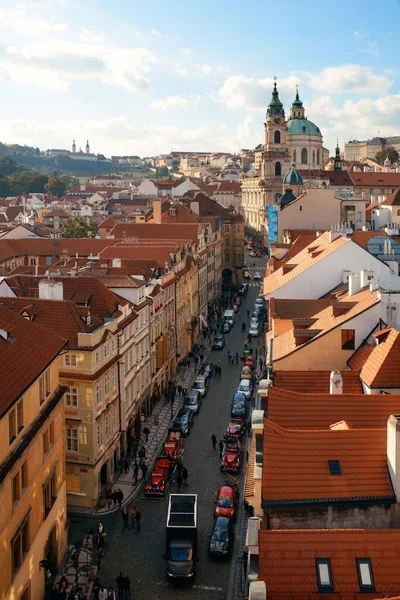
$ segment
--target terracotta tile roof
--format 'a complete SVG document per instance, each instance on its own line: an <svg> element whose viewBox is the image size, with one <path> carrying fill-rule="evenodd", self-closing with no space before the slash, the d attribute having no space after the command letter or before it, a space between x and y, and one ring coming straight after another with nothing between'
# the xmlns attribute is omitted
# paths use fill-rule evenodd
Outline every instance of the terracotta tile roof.
<svg viewBox="0 0 400 600"><path fill-rule="evenodd" d="M102 221L100 222L98 227L101 228L112 228L116 223L116 221L111 217L107 217Z"/></svg>
<svg viewBox="0 0 400 600"><path fill-rule="evenodd" d="M361 369L370 355L374 349L374 345L370 344L362 344L355 352L347 362L348 366L352 369L359 373Z"/></svg>
<svg viewBox="0 0 400 600"><path fill-rule="evenodd" d="M197 224L200 218L187 207L182 204L177 202L170 206L168 208L161 216L161 222L167 224L174 223L178 223L182 224L191 223Z"/></svg>
<svg viewBox="0 0 400 600"><path fill-rule="evenodd" d="M399 594L398 558L400 554L400 530L364 530L345 529L309 530L299 529L297 530L261 530L259 536L259 579L266 583L268 600L310 600L311 598L334 597L340 600L356 600L366 596L371 599L376 599ZM334 594L318 594L318 584L316 574L316 558L330 558ZM360 557L370 558L376 592L366 594L360 592L356 561Z"/></svg>
<svg viewBox="0 0 400 600"><path fill-rule="evenodd" d="M133 237L150 239L154 239L185 240L190 239L192 243L197 243L197 235L204 229L205 225L200 223L190 224L165 223L161 224L153 223L142 223L138 224L126 223L117 223L109 234L117 238L128 238Z"/></svg>
<svg viewBox="0 0 400 600"><path fill-rule="evenodd" d="M372 346L372 350L367 357L363 366L362 365L360 376L363 382L370 388L384 388L389 387L400 388L400 371L399 367L400 361L400 332L394 329L388 331L382 332L378 332L374 335L379 343Z"/></svg>
<svg viewBox="0 0 400 600"><path fill-rule="evenodd" d="M57 217L61 217L68 218L72 215L71 214L61 209L53 209L53 210L49 212L44 215L44 219L45 218L51 217L49 218Z"/></svg>
<svg viewBox="0 0 400 600"><path fill-rule="evenodd" d="M343 236L338 237L331 242L329 240L330 232L325 232L296 255L291 258L291 264L296 266L288 272L284 273L284 265L275 271L264 279L264 294L270 294L298 276L314 265L323 260L344 245L351 241ZM308 251L309 248L314 248L314 254ZM319 255L316 251L320 251Z"/></svg>
<svg viewBox="0 0 400 600"><path fill-rule="evenodd" d="M242 190L242 185L240 182L234 181L222 180L217 186L215 190L215 193L227 192L232 192L236 195L237 195L241 194Z"/></svg>
<svg viewBox="0 0 400 600"><path fill-rule="evenodd" d="M332 306L327 307L314 315L315 320L310 328L303 330L301 335L306 336L302 345L296 345L295 333L299 333L294 327L278 336L274 338L273 351L273 360L276 361L296 351L300 351L304 344L311 343L325 334L365 311L370 309L376 304L380 302L378 291L370 292L369 287L367 287L350 297L346 296L341 297L336 300L333 305L339 308L343 307L344 312L335 317ZM307 339L307 333L311 330L316 332L311 339Z"/></svg>
<svg viewBox="0 0 400 600"><path fill-rule="evenodd" d="M313 169L309 170L305 169L299 169L300 174L302 175L305 180L312 178L313 179L323 179L328 180L330 185L335 186L349 186L353 187L354 185L351 175L348 171L327 171L320 169Z"/></svg>
<svg viewBox="0 0 400 600"><path fill-rule="evenodd" d="M172 259L171 255L178 252L179 246L174 243L167 243L164 245L155 245L150 243L147 245L123 245L110 247L101 252L101 260L104 258L108 259L117 258L134 258L140 261L144 261L148 259L155 262L159 268L164 268L166 261L170 267L172 264ZM190 244L190 239L185 242Z"/></svg>
<svg viewBox="0 0 400 600"><path fill-rule="evenodd" d="M383 187L388 186L393 188L400 187L400 173L366 172L352 172L352 178L356 187L368 186L372 186Z"/></svg>
<svg viewBox="0 0 400 600"><path fill-rule="evenodd" d="M94 239L52 239L40 238L34 239L10 239L4 240L0 239L0 262L16 256L54 256L59 257L67 253L70 255L88 256L97 252L108 246L113 245L120 240Z"/></svg>
<svg viewBox="0 0 400 600"><path fill-rule="evenodd" d="M0 416L2 416L49 365L66 345L67 341L47 329L16 314L0 302L0 328L10 336L8 342L0 335Z"/></svg>
<svg viewBox="0 0 400 600"><path fill-rule="evenodd" d="M269 301L270 316L279 319L291 319L299 317L305 318L309 318L331 305L331 301L328 299L285 299L275 298L271 297Z"/></svg>
<svg viewBox="0 0 400 600"><path fill-rule="evenodd" d="M340 499L344 502L379 499L385 502L395 502L387 465L386 429L314 430L286 430L266 418L264 425L264 459L262 493L263 501L266 505L275 504L286 505L294 503L329 502ZM340 461L341 475L331 475L328 461L335 460Z"/></svg>
<svg viewBox="0 0 400 600"><path fill-rule="evenodd" d="M311 392L314 394L329 394L330 388L330 375L331 371L290 371L276 370L274 373L274 389L279 388L304 393ZM343 382L343 390L344 394L362 394L363 390L359 376L359 371L355 370L352 371L348 370L346 371L341 371Z"/></svg>
<svg viewBox="0 0 400 600"><path fill-rule="evenodd" d="M339 394L319 393L312 388L307 394L274 387L269 388L268 403L268 418L282 427L288 429L327 429L332 425L341 421L345 421L351 424L355 429L385 429L390 414L400 414L400 395L384 394L377 399L377 395L360 393L354 394L345 393Z"/></svg>
<svg viewBox="0 0 400 600"><path fill-rule="evenodd" d="M400 206L400 188L388 196L386 200L382 202L382 205L391 206Z"/></svg>
<svg viewBox="0 0 400 600"><path fill-rule="evenodd" d="M370 239L374 237L389 237L385 231L355 231L352 235L352 240L360 246L367 249L367 244Z"/></svg>

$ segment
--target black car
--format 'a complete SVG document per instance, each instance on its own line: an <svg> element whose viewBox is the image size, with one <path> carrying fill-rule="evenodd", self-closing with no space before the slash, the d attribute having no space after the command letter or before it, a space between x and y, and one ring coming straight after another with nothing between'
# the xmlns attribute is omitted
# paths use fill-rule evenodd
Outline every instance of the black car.
<svg viewBox="0 0 400 600"><path fill-rule="evenodd" d="M212 349L217 350L221 350L224 348L225 344L225 339L223 335L220 334L215 337L215 338L212 345Z"/></svg>
<svg viewBox="0 0 400 600"><path fill-rule="evenodd" d="M187 408L182 408L176 417L171 426L171 430L180 432L182 436L186 436L189 434L191 426L193 425L193 421L194 415L193 411Z"/></svg>
<svg viewBox="0 0 400 600"><path fill-rule="evenodd" d="M234 538L234 530L232 520L226 517L219 517L215 520L209 542L208 551L209 555L213 557L228 558L232 553Z"/></svg>
<svg viewBox="0 0 400 600"><path fill-rule="evenodd" d="M220 331L222 333L229 333L231 328L231 327L228 321L224 321L221 326Z"/></svg>
<svg viewBox="0 0 400 600"><path fill-rule="evenodd" d="M231 416L234 417L245 417L246 415L246 398L244 393L240 392L236 392L236 393L233 400L231 408Z"/></svg>
<svg viewBox="0 0 400 600"><path fill-rule="evenodd" d="M199 374L203 375L208 378L211 379L215 371L215 369L214 364L210 363L204 363L200 368Z"/></svg>

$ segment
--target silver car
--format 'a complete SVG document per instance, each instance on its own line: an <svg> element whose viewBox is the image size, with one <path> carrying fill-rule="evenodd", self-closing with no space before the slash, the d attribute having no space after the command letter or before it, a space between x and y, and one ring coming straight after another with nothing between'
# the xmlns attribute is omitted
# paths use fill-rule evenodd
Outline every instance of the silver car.
<svg viewBox="0 0 400 600"><path fill-rule="evenodd" d="M199 392L202 398L206 396L208 389L208 377L202 376L203 375L198 375L193 383L192 388L193 389Z"/></svg>
<svg viewBox="0 0 400 600"><path fill-rule="evenodd" d="M259 329L257 327L253 326L252 326L249 331L249 336L254 337L258 337L259 335Z"/></svg>
<svg viewBox="0 0 400 600"><path fill-rule="evenodd" d="M247 400L251 400L250 399L252 391L252 386L251 381L247 380L241 380L238 388L238 392L242 392L245 396Z"/></svg>
<svg viewBox="0 0 400 600"><path fill-rule="evenodd" d="M184 408L190 409L195 415L199 412L202 400L201 394L200 394L197 390L191 389L188 394L185 400L184 404Z"/></svg>

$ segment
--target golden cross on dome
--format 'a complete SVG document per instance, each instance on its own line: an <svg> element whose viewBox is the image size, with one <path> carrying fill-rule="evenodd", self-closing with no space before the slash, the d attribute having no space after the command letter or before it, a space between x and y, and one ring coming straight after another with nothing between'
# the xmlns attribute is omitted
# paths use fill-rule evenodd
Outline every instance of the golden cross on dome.
<svg viewBox="0 0 400 600"><path fill-rule="evenodd" d="M299 90L299 86L300 85L296 84L296 94L298 94Z"/></svg>

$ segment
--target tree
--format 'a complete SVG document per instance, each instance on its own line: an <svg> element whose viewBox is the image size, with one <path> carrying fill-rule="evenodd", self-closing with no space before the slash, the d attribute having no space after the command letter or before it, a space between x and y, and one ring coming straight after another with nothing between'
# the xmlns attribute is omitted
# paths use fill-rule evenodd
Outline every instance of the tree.
<svg viewBox="0 0 400 600"><path fill-rule="evenodd" d="M45 175L37 175L32 178L29 189L30 193L44 193L45 191L46 186L50 178Z"/></svg>
<svg viewBox="0 0 400 600"><path fill-rule="evenodd" d="M97 228L95 224L82 218L77 216L73 216L65 220L61 225L60 230L63 238L89 238L94 237L97 233Z"/></svg>
<svg viewBox="0 0 400 600"><path fill-rule="evenodd" d="M18 171L8 176L8 180L11 188L10 192L12 196L13 195L28 194L30 189L32 179L34 175L32 171Z"/></svg>
<svg viewBox="0 0 400 600"><path fill-rule="evenodd" d="M11 190L8 178L3 175L0 175L0 197L5 197L10 196L10 192Z"/></svg>
<svg viewBox="0 0 400 600"><path fill-rule="evenodd" d="M56 197L60 197L64 194L66 189L66 185L64 181L61 177L51 177L46 185L46 190L51 196Z"/></svg>
<svg viewBox="0 0 400 600"><path fill-rule="evenodd" d="M391 162L394 163L398 163L399 161L399 154L397 150L392 146L389 146L377 153L375 159L380 165L383 165L387 157L388 157Z"/></svg>
<svg viewBox="0 0 400 600"><path fill-rule="evenodd" d="M20 167L15 160L7 156L0 156L0 174L4 175L8 175L13 173L19 170Z"/></svg>
<svg viewBox="0 0 400 600"><path fill-rule="evenodd" d="M157 175L161 177L169 177L169 171L167 167L166 166L162 166L157 169Z"/></svg>

